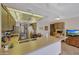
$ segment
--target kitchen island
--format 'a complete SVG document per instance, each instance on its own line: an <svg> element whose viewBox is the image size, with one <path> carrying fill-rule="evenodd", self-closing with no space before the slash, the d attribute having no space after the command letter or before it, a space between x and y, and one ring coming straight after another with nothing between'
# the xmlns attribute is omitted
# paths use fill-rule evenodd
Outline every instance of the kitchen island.
<svg viewBox="0 0 79 59"><path fill-rule="evenodd" d="M79 48L79 36L72 36L74 37L70 37L66 38L66 41L65 42L70 45L75 47Z"/></svg>
<svg viewBox="0 0 79 59"><path fill-rule="evenodd" d="M64 38L60 38L52 37L51 36L47 38L45 37L40 37L35 39L37 40L31 40L28 42L20 43L16 42L15 46L7 51L5 52L3 48L1 49L0 50L0 54L3 55L1 54L6 55L4 54L13 55L46 55L44 54L48 55L52 54L50 55L56 55L61 53L61 40ZM18 41L18 40L17 36L16 36L12 38L14 41Z"/></svg>

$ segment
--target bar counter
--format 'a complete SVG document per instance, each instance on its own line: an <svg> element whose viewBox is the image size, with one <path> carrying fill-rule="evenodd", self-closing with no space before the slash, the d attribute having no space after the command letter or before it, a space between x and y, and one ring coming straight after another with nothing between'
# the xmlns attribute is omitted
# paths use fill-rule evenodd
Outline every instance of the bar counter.
<svg viewBox="0 0 79 59"><path fill-rule="evenodd" d="M32 40L28 42L20 43L20 44L17 42L16 42L18 38L17 37L16 35L15 37L11 38L15 41L14 45L15 44L13 48L12 48L7 51L3 51L5 50L2 48L0 50L0 54L3 55L24 55L32 52L40 49L41 48L45 47L51 44L53 44L61 40L63 38L59 38L51 37L51 36L47 38L45 37L40 37L35 39L37 40Z"/></svg>

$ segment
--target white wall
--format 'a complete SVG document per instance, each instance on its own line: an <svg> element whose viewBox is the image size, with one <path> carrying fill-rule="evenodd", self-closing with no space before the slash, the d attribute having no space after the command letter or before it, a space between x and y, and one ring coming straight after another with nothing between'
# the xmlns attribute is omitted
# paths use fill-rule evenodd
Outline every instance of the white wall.
<svg viewBox="0 0 79 59"><path fill-rule="evenodd" d="M54 18L50 17L48 18L46 18L42 20L37 23L38 28L37 32L38 32L45 36L44 26L47 26L45 25L49 26L48 29L49 29L48 32L49 36L50 34L50 23L51 23L55 22ZM60 20L64 22L65 22L65 29L78 29L79 31L79 17L73 17L75 18L65 19ZM40 28L41 28L41 29L40 30Z"/></svg>
<svg viewBox="0 0 79 59"><path fill-rule="evenodd" d="M48 26L48 31L47 31L49 35L50 33L50 20L53 18L49 17L47 17L43 19L37 23L37 30L38 28L37 32L40 33L45 36L45 32L46 32L44 27L47 26Z"/></svg>
<svg viewBox="0 0 79 59"><path fill-rule="evenodd" d="M74 17L76 18L66 19L65 22L65 28L68 29L78 29L79 31L79 17Z"/></svg>

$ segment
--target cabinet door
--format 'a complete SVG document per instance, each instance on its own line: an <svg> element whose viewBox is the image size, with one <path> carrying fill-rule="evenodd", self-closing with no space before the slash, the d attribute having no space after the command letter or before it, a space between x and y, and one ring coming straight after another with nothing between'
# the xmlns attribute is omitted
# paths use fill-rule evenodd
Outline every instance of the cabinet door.
<svg viewBox="0 0 79 59"><path fill-rule="evenodd" d="M74 39L70 39L70 44L74 46L76 45L76 40Z"/></svg>
<svg viewBox="0 0 79 59"><path fill-rule="evenodd" d="M8 26L10 30L12 30L14 25L16 24L16 22L10 14L8 14Z"/></svg>
<svg viewBox="0 0 79 59"><path fill-rule="evenodd" d="M12 30L12 26L13 28L12 24L10 15L8 13L8 24L9 30Z"/></svg>
<svg viewBox="0 0 79 59"><path fill-rule="evenodd" d="M76 47L79 47L79 38L77 39L76 40Z"/></svg>
<svg viewBox="0 0 79 59"><path fill-rule="evenodd" d="M9 14L7 14L7 22L8 20L7 24L8 28L7 26L8 30L10 30L10 23Z"/></svg>
<svg viewBox="0 0 79 59"><path fill-rule="evenodd" d="M70 43L68 37L66 40L67 45L68 44Z"/></svg>
<svg viewBox="0 0 79 59"><path fill-rule="evenodd" d="M59 22L61 23L55 23L55 28L58 29L64 29L64 22Z"/></svg>
<svg viewBox="0 0 79 59"><path fill-rule="evenodd" d="M10 14L2 8L2 30L3 32L8 30L12 30L14 25L16 24L16 21L12 18Z"/></svg>
<svg viewBox="0 0 79 59"><path fill-rule="evenodd" d="M1 17L2 23L2 31L4 31L8 29L7 26L8 28L8 23L7 25L8 21L7 18L8 20L7 16L7 12L2 8L2 17L1 15L2 19Z"/></svg>

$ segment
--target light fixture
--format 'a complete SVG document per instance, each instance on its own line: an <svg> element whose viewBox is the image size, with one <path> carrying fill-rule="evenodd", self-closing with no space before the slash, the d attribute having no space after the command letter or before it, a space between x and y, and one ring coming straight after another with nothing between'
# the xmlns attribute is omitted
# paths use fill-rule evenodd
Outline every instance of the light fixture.
<svg viewBox="0 0 79 59"><path fill-rule="evenodd" d="M56 20L60 20L60 18L56 18Z"/></svg>

